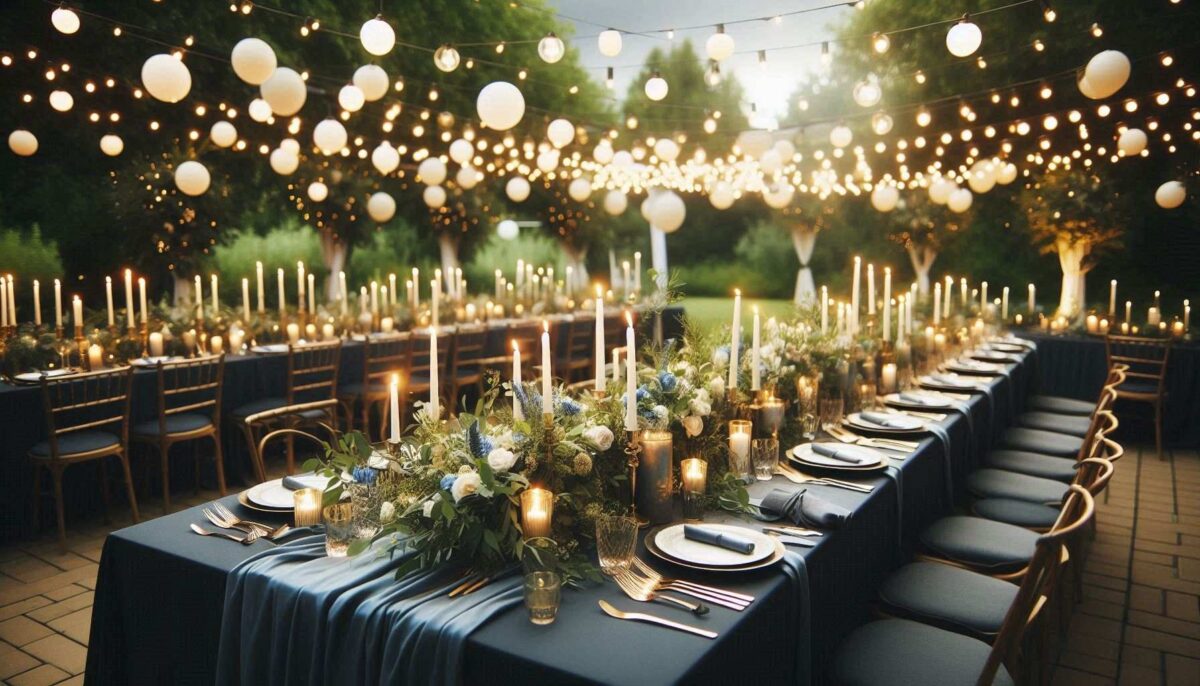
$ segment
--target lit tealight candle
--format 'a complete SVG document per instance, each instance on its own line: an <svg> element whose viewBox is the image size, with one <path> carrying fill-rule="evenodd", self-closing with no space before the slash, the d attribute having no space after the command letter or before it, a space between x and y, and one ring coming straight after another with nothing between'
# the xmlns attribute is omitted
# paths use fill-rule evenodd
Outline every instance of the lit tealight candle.
<svg viewBox="0 0 1200 686"><path fill-rule="evenodd" d="M94 371L102 369L104 367L103 358L103 349L97 344L91 344L87 350L87 355L90 369Z"/></svg>
<svg viewBox="0 0 1200 686"><path fill-rule="evenodd" d="M880 390L884 393L892 393L896 391L897 369L897 365L890 362L883 364L881 371L881 386Z"/></svg>
<svg viewBox="0 0 1200 686"><path fill-rule="evenodd" d="M538 487L531 487L521 493L521 516L523 537L527 539L538 538L545 538L550 537L554 502L553 495L549 490Z"/></svg>
<svg viewBox="0 0 1200 686"><path fill-rule="evenodd" d="M703 493L706 488L706 484L707 462L701 458L688 458L681 461L681 471L683 490L687 493Z"/></svg>
<svg viewBox="0 0 1200 686"><path fill-rule="evenodd" d="M163 354L164 346L163 335L159 332L151 332L149 335L149 352L152 357L161 357Z"/></svg>
<svg viewBox="0 0 1200 686"><path fill-rule="evenodd" d="M222 336L212 336L209 340L209 351L214 356L222 354L224 348Z"/></svg>
<svg viewBox="0 0 1200 686"><path fill-rule="evenodd" d="M312 526L320 523L321 519L322 491L316 488L304 488L293 491L295 525L299 527L304 526Z"/></svg>
<svg viewBox="0 0 1200 686"><path fill-rule="evenodd" d="M730 471L739 478L747 478L751 477L750 448L753 423L748 420L732 420L728 423L729 429Z"/></svg>
<svg viewBox="0 0 1200 686"><path fill-rule="evenodd" d="M291 323L287 324L286 331L288 340L291 345L298 345L300 338L300 329L298 323Z"/></svg>

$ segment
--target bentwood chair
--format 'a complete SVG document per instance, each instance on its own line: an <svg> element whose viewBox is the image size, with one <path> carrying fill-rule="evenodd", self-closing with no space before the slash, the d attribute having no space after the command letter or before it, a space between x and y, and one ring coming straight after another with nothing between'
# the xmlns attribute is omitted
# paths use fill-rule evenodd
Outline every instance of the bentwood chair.
<svg viewBox="0 0 1200 686"><path fill-rule="evenodd" d="M409 414L409 405L418 400L428 401L433 367L431 360L431 338L429 328L411 332L411 346L405 378L407 389L401 391L401 421L407 423ZM437 332L437 366L440 404L445 405L446 396L443 391L450 382L447 373L455 337L455 327L440 327Z"/></svg>
<svg viewBox="0 0 1200 686"><path fill-rule="evenodd" d="M1090 401L1060 396L1034 394L1028 397L1026 403L1031 412L1043 412L1061 415L1089 417L1093 413L1100 397L1095 401ZM1104 387L1108 387L1114 384L1116 372L1128 369L1123 365L1108 365L1108 375L1104 383Z"/></svg>
<svg viewBox="0 0 1200 686"><path fill-rule="evenodd" d="M117 458L121 465L134 523L140 521L128 457L128 445L132 367L96 371L59 379L41 378L41 392L49 438L33 446L28 454L34 469L33 522L39 521L42 470L48 471L52 479L60 547L66 548L64 503L62 492L62 477L68 467L88 461L100 461L100 486L105 506L106 520L109 501L108 478L104 460L111 457Z"/></svg>
<svg viewBox="0 0 1200 686"><path fill-rule="evenodd" d="M169 362L160 361L156 366L157 386L157 418L133 426L132 441L158 448L160 458L164 512L170 512L170 481L169 458L170 448L176 443L209 439L213 442L215 467L219 489L222 496L227 495L219 426L224 361L223 355ZM199 453L194 451L197 488L199 477Z"/></svg>
<svg viewBox="0 0 1200 686"><path fill-rule="evenodd" d="M357 409L362 430L370 437L372 409L380 408L380 436L383 436L387 418L387 405L389 398L389 385L393 374L406 373L412 335L408 332L399 333L368 336L364 353L361 381L338 386L337 398L345 417L347 427L353 427L355 423L354 417ZM401 385L406 381L401 378Z"/></svg>
<svg viewBox="0 0 1200 686"><path fill-rule="evenodd" d="M288 346L286 386L283 397L268 397L242 405L233 411L233 416L244 434L258 480L266 481L264 456L257 452L258 433L283 426L289 428L322 423L335 424L337 402L335 397L342 341L331 341ZM287 471L290 475L296 470L293 443L289 438L286 451ZM321 402L317 407L311 404Z"/></svg>
<svg viewBox="0 0 1200 686"><path fill-rule="evenodd" d="M1015 423L1024 428L1047 431L1081 437L1085 437L1091 425L1091 420L1104 403L1115 399L1116 394L1115 387L1125 380L1125 365L1115 365L1109 372L1100 395L1088 413L1082 414L1063 413L1050 410L1029 410L1020 415ZM1109 395L1113 395L1112 399L1105 399Z"/></svg>
<svg viewBox="0 0 1200 686"><path fill-rule="evenodd" d="M529 320L515 321L509 325L506 337L508 343L507 352L511 355L514 348L520 351L523 364L522 371L526 380L536 378L537 369L540 365L540 337L543 331L543 324L539 321Z"/></svg>
<svg viewBox="0 0 1200 686"><path fill-rule="evenodd" d="M1004 446L990 451L984 455L982 462L985 467L1050 479L1067 483L1074 478L1076 462L1090 456L1094 437L1099 432L1110 434L1118 427L1118 419L1111 409L1111 398L1116 395L1110 395L1110 400L1103 404L1092 419L1088 436L1078 439L1078 452L1071 456L1066 456L1025 449L1016 449Z"/></svg>
<svg viewBox="0 0 1200 686"><path fill-rule="evenodd" d="M488 330L482 325L464 325L457 328L449 368L451 395L452 402L455 406L462 401L462 390L471 386L476 389L477 397L483 395L483 382L486 370L485 356L488 337Z"/></svg>
<svg viewBox="0 0 1200 686"><path fill-rule="evenodd" d="M1118 400L1122 399L1151 405L1154 413L1155 441L1157 457L1162 458L1163 413L1167 397L1165 382L1172 343L1171 339L1157 339L1109 334L1105 339L1107 361L1110 367L1116 364L1128 365L1127 379L1116 387Z"/></svg>
<svg viewBox="0 0 1200 686"><path fill-rule="evenodd" d="M555 373L568 383L593 379L595 366L595 334L596 320L594 315L577 315L565 324L568 328L565 345L556 363Z"/></svg>
<svg viewBox="0 0 1200 686"><path fill-rule="evenodd" d="M937 564L905 567L893 579L912 578L905 585L923 590L925 598L937 598L936 604L918 604L901 610L921 619L887 619L866 624L853 632L839 648L833 659L833 681L847 686L888 685L900 686L938 684L1006 685L1036 680L1019 677L1036 669L1034 660L1021 660L1026 631L1035 624L1053 592L1062 567L1068 556L1065 541L1088 524L1094 513L1094 502L1088 490L1072 485L1060 517L1048 534L1035 537L1029 562L1019 586L1005 588L996 580ZM991 636L991 644L969 635L975 632ZM957 610L946 611L955 599L960 603ZM896 592L885 582L884 593Z"/></svg>

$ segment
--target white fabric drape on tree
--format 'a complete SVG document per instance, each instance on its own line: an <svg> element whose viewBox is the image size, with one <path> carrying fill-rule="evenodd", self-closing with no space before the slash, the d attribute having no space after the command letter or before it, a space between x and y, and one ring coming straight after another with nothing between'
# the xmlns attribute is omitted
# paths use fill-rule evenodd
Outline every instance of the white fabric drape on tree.
<svg viewBox="0 0 1200 686"><path fill-rule="evenodd" d="M1067 317L1071 317L1083 312L1086 306L1085 289L1085 276L1090 267L1084 267L1084 260L1090 252L1090 242L1083 240L1072 240L1067 237L1061 237L1055 243L1063 276L1058 314Z"/></svg>
<svg viewBox="0 0 1200 686"><path fill-rule="evenodd" d="M668 263L666 239L666 234L661 230L651 226L650 228L651 246L651 260L652 266L657 274L657 285L660 290L665 289L668 281Z"/></svg>
<svg viewBox="0 0 1200 686"><path fill-rule="evenodd" d="M929 275L933 264L938 254L937 250L929 246L916 246L911 244L906 246L917 280L919 293L924 297L929 295L930 281Z"/></svg>
<svg viewBox="0 0 1200 686"><path fill-rule="evenodd" d="M816 291L812 271L808 265L813 253L817 236L819 229L812 228L801 225L795 225L791 232L793 245L800 264L794 291L794 304L813 303L816 299Z"/></svg>

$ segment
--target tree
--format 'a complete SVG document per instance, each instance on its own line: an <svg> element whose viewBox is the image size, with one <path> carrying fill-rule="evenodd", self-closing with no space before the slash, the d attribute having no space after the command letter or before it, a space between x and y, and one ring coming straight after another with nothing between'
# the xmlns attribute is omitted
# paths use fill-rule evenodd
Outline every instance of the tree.
<svg viewBox="0 0 1200 686"><path fill-rule="evenodd" d="M924 190L917 189L904 195L889 216L893 227L889 238L904 247L910 258L921 296L928 296L930 283L929 275L933 264L949 236L958 233L970 225L971 217L969 213L958 214L932 201Z"/></svg>
<svg viewBox="0 0 1200 686"><path fill-rule="evenodd" d="M833 195L821 197L807 193L799 193L791 204L778 212L785 219L800 266L797 275L793 298L794 304L810 303L816 301L816 290L811 268L809 266L819 232L828 226L830 220L836 213L841 196Z"/></svg>

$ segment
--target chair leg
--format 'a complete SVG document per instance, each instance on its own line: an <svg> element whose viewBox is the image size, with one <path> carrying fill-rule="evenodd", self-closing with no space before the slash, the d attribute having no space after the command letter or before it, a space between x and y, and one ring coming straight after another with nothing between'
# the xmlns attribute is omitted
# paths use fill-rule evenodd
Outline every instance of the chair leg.
<svg viewBox="0 0 1200 686"><path fill-rule="evenodd" d="M163 505L164 514L170 513L170 487L169 464L169 452L170 448L169 444L160 442L159 447L162 483Z"/></svg>
<svg viewBox="0 0 1200 686"><path fill-rule="evenodd" d="M1160 460L1165 459L1163 454L1162 445L1163 420L1162 413L1162 405L1161 400L1155 402L1154 406L1155 418L1155 438L1157 455Z"/></svg>
<svg viewBox="0 0 1200 686"><path fill-rule="evenodd" d="M106 464L104 460L98 460L97 464L99 480L99 485L102 497L103 511L103 519L106 525L111 523L110 511L111 499L109 488Z"/></svg>
<svg viewBox="0 0 1200 686"><path fill-rule="evenodd" d="M222 497L227 496L227 490L224 470L223 457L220 434L219 432L215 432L211 435L214 445L214 459L219 491Z"/></svg>
<svg viewBox="0 0 1200 686"><path fill-rule="evenodd" d="M41 491L41 484L42 466L36 462L33 462L33 493L32 516L32 526L34 534L40 527L40 501L42 496Z"/></svg>
<svg viewBox="0 0 1200 686"><path fill-rule="evenodd" d="M50 467L53 483L54 495L60 548L66 552L64 502L62 491L62 483L63 469L58 466Z"/></svg>
<svg viewBox="0 0 1200 686"><path fill-rule="evenodd" d="M123 451L119 456L122 466L126 488L132 514L132 519L135 524L140 522L140 517L136 499L136 495L133 483L128 455Z"/></svg>

